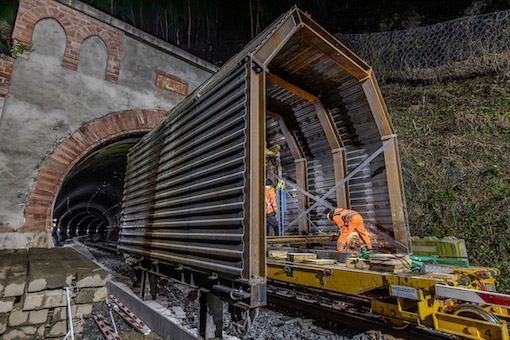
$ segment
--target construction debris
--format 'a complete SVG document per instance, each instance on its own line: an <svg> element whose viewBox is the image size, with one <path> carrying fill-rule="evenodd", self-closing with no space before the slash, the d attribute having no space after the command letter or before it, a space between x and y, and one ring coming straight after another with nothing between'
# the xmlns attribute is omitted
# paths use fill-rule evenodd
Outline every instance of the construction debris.
<svg viewBox="0 0 510 340"><path fill-rule="evenodd" d="M294 317L296 318L291 318L284 321L283 324L287 325L290 324L295 323L300 321L302 319L299 317Z"/></svg>
<svg viewBox="0 0 510 340"><path fill-rule="evenodd" d="M411 270L412 267L410 257L407 255L385 254L372 254L370 257L370 269L375 271L386 272L398 273Z"/></svg>
<svg viewBox="0 0 510 340"><path fill-rule="evenodd" d="M282 260L286 260L287 258L288 253L287 251L277 250L269 250L268 253L268 257L272 259Z"/></svg>
<svg viewBox="0 0 510 340"><path fill-rule="evenodd" d="M334 335L334 333L328 330L321 328L315 328L311 330L311 332L317 334L317 335L328 336Z"/></svg>
<svg viewBox="0 0 510 340"><path fill-rule="evenodd" d="M336 264L337 261L334 259L304 259L304 261L303 262L308 264L325 265Z"/></svg>
<svg viewBox="0 0 510 340"><path fill-rule="evenodd" d="M350 257L348 258L347 258L345 263L346 263L347 268L366 269L370 268L370 264L369 260L364 259L356 257Z"/></svg>
<svg viewBox="0 0 510 340"><path fill-rule="evenodd" d="M289 261L301 263L304 262L305 259L317 259L317 254L311 253L288 253L287 256L287 260Z"/></svg>

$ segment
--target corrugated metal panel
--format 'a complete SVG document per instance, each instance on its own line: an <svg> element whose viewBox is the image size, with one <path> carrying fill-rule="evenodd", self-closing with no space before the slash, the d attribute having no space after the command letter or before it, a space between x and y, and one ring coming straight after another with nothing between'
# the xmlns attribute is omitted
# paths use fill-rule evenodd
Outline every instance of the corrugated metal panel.
<svg viewBox="0 0 510 340"><path fill-rule="evenodd" d="M291 38L269 65L271 71L303 89L320 96L323 105L330 111L346 149L347 168L350 172L382 145L381 138L359 80L352 76L329 58L296 36ZM282 88L276 87L268 90L268 100L290 108L299 126L299 131L294 131L305 152L308 163L309 190L315 194L322 195L335 185L332 153L312 104ZM351 207L361 213L367 223L379 225L391 231L393 226L392 222L383 153L355 176L349 183ZM333 231L337 228L326 220L323 208L319 207L311 213L311 220L323 230ZM290 179L295 172L293 162L284 162L284 171ZM290 209L287 221L297 216L298 212ZM268 130L268 141L276 137L274 130ZM330 202L335 203L334 196ZM282 154L289 152L283 149ZM291 231L296 231L296 226Z"/></svg>
<svg viewBox="0 0 510 340"><path fill-rule="evenodd" d="M147 256L166 261L179 263L235 277L242 277L244 251L243 238L246 228L243 224L244 214L246 175L246 130L247 123L246 66L239 66L222 79L218 81L196 100L171 113L158 127L140 141L129 153L122 214L122 226L119 249L124 252Z"/></svg>

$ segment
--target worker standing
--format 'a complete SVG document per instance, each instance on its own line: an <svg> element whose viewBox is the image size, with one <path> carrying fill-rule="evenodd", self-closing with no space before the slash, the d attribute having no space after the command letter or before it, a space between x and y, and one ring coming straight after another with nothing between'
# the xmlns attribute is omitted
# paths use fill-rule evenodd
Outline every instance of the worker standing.
<svg viewBox="0 0 510 340"><path fill-rule="evenodd" d="M371 250L372 248L371 241L365 229L362 216L356 211L351 209L347 209L337 208L333 212L329 212L327 215L328 220L332 221L332 222L337 224L340 230L340 234L337 240L336 251L344 251L348 237L352 232L356 231L364 242L367 249Z"/></svg>
<svg viewBox="0 0 510 340"><path fill-rule="evenodd" d="M267 235L270 235L270 226L272 227L276 236L279 236L278 229L278 223L276 217L277 208L276 199L275 189L274 189L272 180L267 179L265 189L265 200L266 222L266 229Z"/></svg>

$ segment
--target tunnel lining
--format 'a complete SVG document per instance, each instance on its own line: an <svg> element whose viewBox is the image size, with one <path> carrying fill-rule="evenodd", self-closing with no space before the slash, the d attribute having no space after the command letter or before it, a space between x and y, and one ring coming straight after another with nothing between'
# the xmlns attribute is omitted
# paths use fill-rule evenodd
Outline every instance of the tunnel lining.
<svg viewBox="0 0 510 340"><path fill-rule="evenodd" d="M115 238L119 222L126 163L128 151L145 133L135 133L116 138L96 147L75 164L64 179L56 198L52 215L53 233L59 241L74 236L96 233L97 230L89 230L82 225L84 221L106 224L108 235Z"/></svg>

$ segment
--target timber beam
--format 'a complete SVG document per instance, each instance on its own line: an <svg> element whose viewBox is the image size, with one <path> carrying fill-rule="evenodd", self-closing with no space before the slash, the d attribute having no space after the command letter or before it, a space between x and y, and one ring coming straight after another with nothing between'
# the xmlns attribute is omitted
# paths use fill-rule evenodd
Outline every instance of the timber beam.
<svg viewBox="0 0 510 340"><path fill-rule="evenodd" d="M318 102L319 98L305 90L285 80L278 76L271 73L267 73L267 81L268 81L306 100L312 103Z"/></svg>

